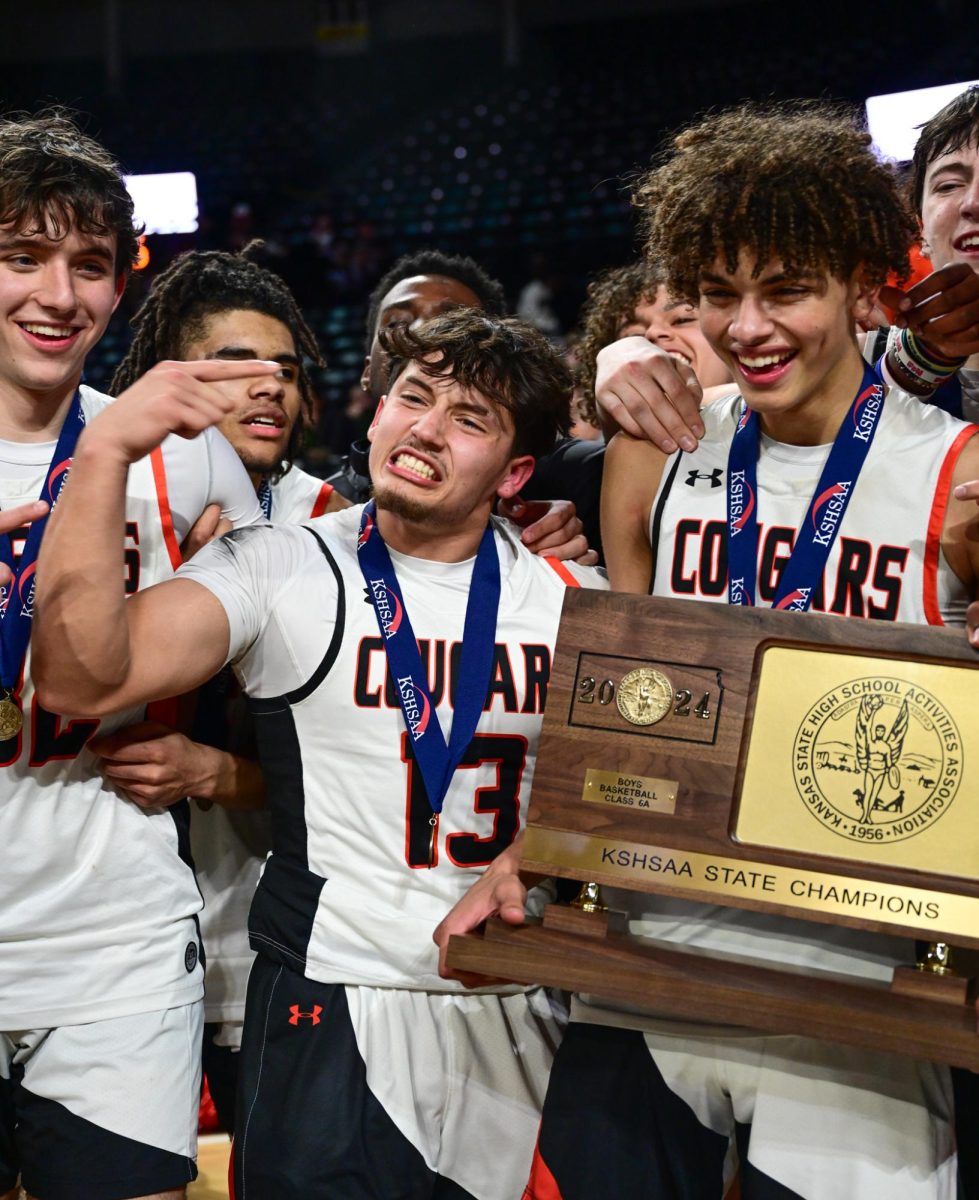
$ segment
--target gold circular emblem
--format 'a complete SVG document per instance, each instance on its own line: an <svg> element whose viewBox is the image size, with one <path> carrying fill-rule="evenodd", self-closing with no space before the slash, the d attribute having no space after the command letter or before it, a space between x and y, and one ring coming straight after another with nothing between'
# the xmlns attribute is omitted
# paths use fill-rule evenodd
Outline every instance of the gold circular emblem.
<svg viewBox="0 0 979 1200"><path fill-rule="evenodd" d="M16 736L21 730L23 723L23 716L20 709L9 696L0 699L0 741L8 740Z"/></svg>
<svg viewBox="0 0 979 1200"><path fill-rule="evenodd" d="M619 711L626 720L635 725L646 726L660 721L670 712L673 705L674 695L672 684L664 674L654 668L644 667L630 671L622 677L617 692L616 701Z"/></svg>
<svg viewBox="0 0 979 1200"><path fill-rule="evenodd" d="M829 831L856 842L883 845L913 837L937 821L952 804L963 778L962 740L954 720L939 698L916 683L897 677L881 675L853 678L820 697L806 714L796 734L792 760L798 793L812 816Z"/></svg>

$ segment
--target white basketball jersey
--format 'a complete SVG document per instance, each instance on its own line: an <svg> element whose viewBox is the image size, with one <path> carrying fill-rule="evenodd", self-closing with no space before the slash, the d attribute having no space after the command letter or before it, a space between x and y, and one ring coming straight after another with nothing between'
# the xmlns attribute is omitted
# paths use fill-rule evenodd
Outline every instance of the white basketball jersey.
<svg viewBox="0 0 979 1200"><path fill-rule="evenodd" d="M178 809L144 810L123 799L103 778L86 744L97 732L106 733L143 719L143 709L131 709L100 721L48 713L37 703L27 669L18 694L25 715L22 733L0 744L0 844L4 849L0 886L0 1031L81 1023L187 1003L201 995L202 983L196 915L202 903L187 861L186 815ZM208 502L219 502L230 519L261 519L247 476L225 440L211 431L192 441L176 438L130 468L127 488L125 548L120 547L120 568L130 593L172 576L180 560L180 542ZM5 471L0 479L0 506L8 507L39 495L54 447L24 443L19 470ZM86 421L92 420L110 400L83 386L82 405ZM13 536L14 549L19 555L24 537Z"/></svg>
<svg viewBox="0 0 979 1200"><path fill-rule="evenodd" d="M231 622L231 655L251 703L272 810L274 847L251 910L252 947L320 981L450 991L460 986L438 977L433 929L491 861L515 839L524 822L559 616L567 582L607 587L598 572L531 556L505 522L494 521L502 583L493 671L485 713L449 787L430 850L431 812L387 669L385 652L356 554L360 506L299 527L242 531L206 548L180 573L206 586L222 601ZM450 736L460 648L473 561L441 564L391 553L425 667L444 736Z"/></svg>
<svg viewBox="0 0 979 1200"><path fill-rule="evenodd" d="M249 944L247 918L264 862L271 848L271 820L268 811L235 811L215 805L206 812L191 806L191 846L198 884L205 903L200 922L206 957L205 1020L212 1022L243 1020L248 976L254 956ZM279 481L271 484L272 500L271 520L276 523L295 524L322 515L334 490L330 484L293 466ZM240 748L229 744L226 749L236 753Z"/></svg>
<svg viewBox="0 0 979 1200"><path fill-rule="evenodd" d="M943 519L957 454L978 429L892 388L871 449L844 516L811 610L876 619L938 624L963 622L969 592L948 566L939 548ZM666 897L609 888L609 905L628 912L630 933L736 955L888 980L896 963L910 960L909 943L896 937ZM720 399L702 411L707 433L694 454L676 453L667 465L651 514L651 539L654 549L653 594L727 603L726 488L728 454L740 407L740 397ZM831 447L791 447L762 437L757 474L759 537L758 602L769 604ZM575 1019L660 1028L657 1021L633 1013L609 1018L606 1003L576 1000Z"/></svg>
<svg viewBox="0 0 979 1200"><path fill-rule="evenodd" d="M276 482L271 484L272 501L271 520L275 523L293 524L323 515L334 490L331 484L293 466Z"/></svg>
<svg viewBox="0 0 979 1200"><path fill-rule="evenodd" d="M942 523L957 455L978 429L893 388L887 395L883 415L811 605L812 611L884 620L936 624L962 624L970 595L948 566L940 547ZM653 594L727 603L726 519L727 459L740 407L740 396L721 399L701 411L707 432L694 454L676 453L667 464L652 510L650 536L654 554ZM771 605L781 570L789 556L831 447L793 446L762 437L757 473L759 537L757 603Z"/></svg>

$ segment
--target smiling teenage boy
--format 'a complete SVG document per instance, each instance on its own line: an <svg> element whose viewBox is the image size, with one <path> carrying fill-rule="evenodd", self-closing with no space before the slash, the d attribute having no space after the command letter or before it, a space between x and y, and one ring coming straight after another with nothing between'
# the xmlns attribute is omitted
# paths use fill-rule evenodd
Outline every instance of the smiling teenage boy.
<svg viewBox="0 0 979 1200"><path fill-rule="evenodd" d="M676 137L671 156L641 182L637 199L649 223L649 254L666 265L669 292L697 304L705 337L730 369L742 394L704 409L705 437L693 453L671 453L621 435L609 446L602 527L613 588L693 599L894 620L962 623L979 574L975 507L951 495L952 484L979 474L977 430L894 389L887 395L861 357L854 330L890 270L903 275L914 230L888 168L875 160L866 134L839 116L804 106L765 114L747 107L707 119ZM944 1068L891 1055L629 1012L588 996L574 999L571 1024L553 1067L529 1197L718 1200L732 1151L738 1149L743 1200L831 1200L853 1196L894 1200L952 1200L957 1185L949 1076ZM609 902L628 911L632 933L758 960L885 980L910 951L899 939L659 897L619 893ZM822 522L830 486L834 491L833 521ZM749 488L756 502L738 506Z"/></svg>
<svg viewBox="0 0 979 1200"><path fill-rule="evenodd" d="M179 1197L195 1171L201 972L196 916L201 902L186 858L184 813L139 810L104 781L86 744L95 734L141 718L138 708L102 723L76 711L64 716L39 704L27 667L37 577L34 570L46 522L36 518L31 526L0 540L3 558L16 572L0 628L0 680L4 720L0 788L0 843L5 847L0 899L0 1193L15 1196L17 1180L40 1200L122 1200L149 1195ZM56 502L81 431L110 401L79 383L86 354L101 336L120 297L137 247L132 206L116 165L102 148L58 113L0 123L0 501L4 507L37 497ZM121 522L105 550L110 574L128 593L172 574L179 562L179 542L210 503L233 520L261 520L254 493L229 446L212 435L193 444L174 440L130 471ZM156 371L119 403L123 419L163 396L211 396L210 379L271 372L267 364L206 364Z"/></svg>
<svg viewBox="0 0 979 1200"><path fill-rule="evenodd" d="M41 565L47 583L36 669L42 694L59 703L108 711L145 697L183 691L232 661L250 699L273 817L273 847L250 916L251 941L258 954L248 989L238 1111L249 1114L234 1142L237 1193L305 1200L337 1196L509 1200L523 1185L557 1029L543 992L505 986L476 995L439 978L432 929L462 893L495 872L496 858L513 846L523 822L564 588L569 584L604 585L586 568L535 558L491 512L496 498L513 496L568 420L571 376L545 338L519 323L466 310L387 335L396 360L389 391L370 433L375 502L299 526L237 532L203 549L175 580L127 601L99 561L80 584L78 573L121 520L118 495L127 466L185 414L163 406L139 429L113 422L111 410L88 430ZM65 630L74 650L71 672L58 671L56 654ZM165 612L171 629L165 646L152 633Z"/></svg>

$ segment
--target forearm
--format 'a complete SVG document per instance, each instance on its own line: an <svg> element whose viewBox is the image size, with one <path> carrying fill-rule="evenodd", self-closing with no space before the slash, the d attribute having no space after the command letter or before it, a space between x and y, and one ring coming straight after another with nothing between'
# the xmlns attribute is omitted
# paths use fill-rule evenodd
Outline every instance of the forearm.
<svg viewBox="0 0 979 1200"><path fill-rule="evenodd" d="M209 746L197 744L196 748L199 753L199 775L187 792L196 799L205 800L229 809L254 811L266 807L267 800L264 777L258 764L249 760Z"/></svg>
<svg viewBox="0 0 979 1200"><path fill-rule="evenodd" d="M125 678L129 668L130 644L121 556L125 538L125 507L128 464L122 456L101 448L86 432L80 438L68 479L46 529L37 569L37 608L32 636L33 677L42 703L58 712L95 712L106 694L113 691Z"/></svg>

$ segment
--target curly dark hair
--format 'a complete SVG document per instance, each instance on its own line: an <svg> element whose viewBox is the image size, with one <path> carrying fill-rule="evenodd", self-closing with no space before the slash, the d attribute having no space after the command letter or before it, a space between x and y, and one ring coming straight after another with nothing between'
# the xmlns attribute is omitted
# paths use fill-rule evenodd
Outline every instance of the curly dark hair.
<svg viewBox="0 0 979 1200"><path fill-rule="evenodd" d="M477 297L482 308L491 315L503 316L507 310L503 285L493 278L471 257L459 255L448 255L435 249L426 249L400 257L374 288L369 298L366 328L366 353L370 355L377 329L378 318L384 298L402 280L422 275L446 277L462 283Z"/></svg>
<svg viewBox="0 0 979 1200"><path fill-rule="evenodd" d="M754 259L756 277L772 259L780 259L789 272L825 271L844 281L861 265L870 284L882 283L892 271L900 282L910 275L909 253L917 228L902 199L894 171L874 156L869 135L846 109L817 102L799 102L769 108L747 105L705 117L674 137L672 152L639 181L633 201L643 214L648 256L665 264L667 289L674 295L697 304L699 275L720 258L733 273L742 249Z"/></svg>
<svg viewBox="0 0 979 1200"><path fill-rule="evenodd" d="M915 213L921 215L925 177L928 167L936 158L969 145L979 146L979 85L973 85L954 99L927 122L920 126L921 132L915 146L911 163L909 182L910 197Z"/></svg>
<svg viewBox="0 0 979 1200"><path fill-rule="evenodd" d="M299 447L304 431L304 416L312 406L312 391L306 359L320 367L326 364L315 336L303 317L291 291L280 277L252 260L265 244L256 238L239 253L220 251L186 252L178 257L156 278L144 302L131 320L134 336L130 348L116 370L109 387L110 394L118 395L163 359L183 359L186 347L203 335L208 317L237 309L258 312L280 321L291 333L300 358L299 389L304 409L292 433L286 456L286 470Z"/></svg>
<svg viewBox="0 0 979 1200"><path fill-rule="evenodd" d="M509 412L514 426L514 454L541 457L552 449L558 437L569 433L573 379L560 354L537 329L519 320L491 315L480 309L460 309L428 321L413 329L399 325L380 333L382 347L391 358L388 385L389 389L410 361L419 363L424 373L433 378L449 378L495 402Z"/></svg>
<svg viewBox="0 0 979 1200"><path fill-rule="evenodd" d="M115 262L117 276L128 272L136 260L142 226L135 225L133 202L126 189L119 166L100 144L82 132L67 110L53 106L34 114L8 114L0 120L0 225L8 225L21 233L31 235L48 231L56 240L66 238L73 228L84 234L117 239Z"/></svg>
<svg viewBox="0 0 979 1200"><path fill-rule="evenodd" d="M616 339L620 328L630 320L637 305L645 301L652 302L664 278L661 268L653 263L643 261L604 271L588 284L587 298L580 317L581 337L576 347L577 359L575 370L576 381L582 392L581 413L589 423L599 426L600 420L594 393L597 354Z"/></svg>

